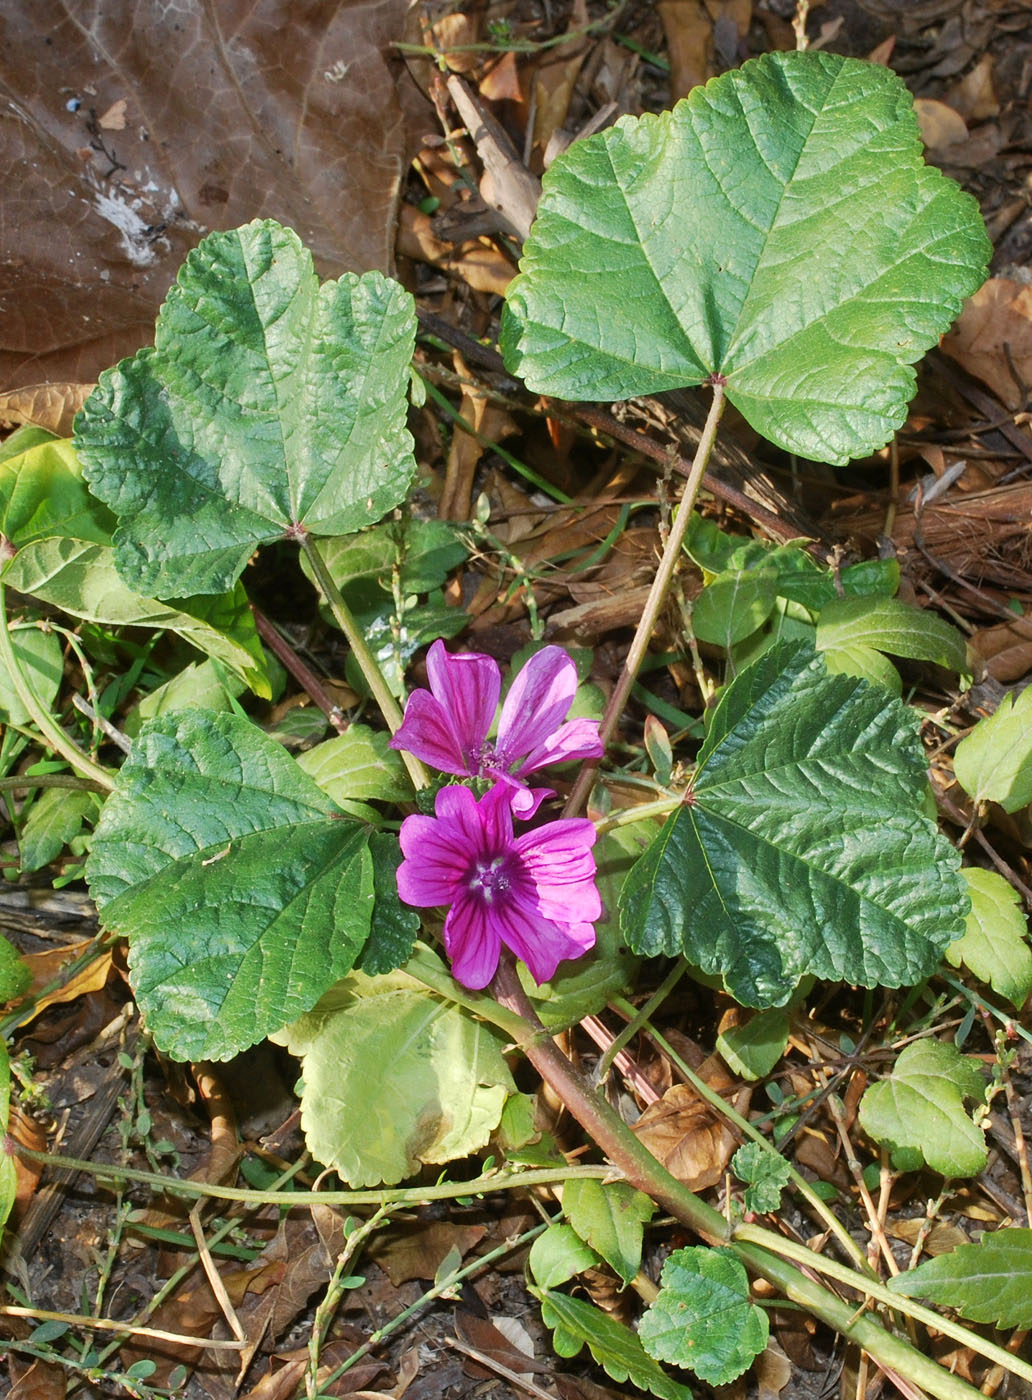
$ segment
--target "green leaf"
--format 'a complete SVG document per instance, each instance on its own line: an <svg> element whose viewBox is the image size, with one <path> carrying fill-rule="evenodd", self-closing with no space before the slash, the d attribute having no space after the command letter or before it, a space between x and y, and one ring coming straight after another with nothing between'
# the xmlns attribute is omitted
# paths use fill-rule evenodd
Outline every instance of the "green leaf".
<svg viewBox="0 0 1032 1400"><path fill-rule="evenodd" d="M127 716L123 726L125 733L131 738L136 737L144 721L185 708L198 708L227 712L232 710L234 701L246 688L241 678L218 667L210 660L197 663L191 663L170 680L144 696Z"/></svg>
<svg viewBox="0 0 1032 1400"><path fill-rule="evenodd" d="M777 594L777 582L775 572L764 569L749 571L737 570L719 574L703 590L692 606L691 623L695 636L705 643L730 648L750 635L763 625L773 610Z"/></svg>
<svg viewBox="0 0 1032 1400"><path fill-rule="evenodd" d="M620 120L611 129L574 143L546 172L538 215L524 248L520 275L509 287L502 339L506 363L535 391L577 401L627 398L726 377L728 397L756 430L793 453L839 464L882 446L903 423L916 380L912 366L938 339L983 280L991 248L975 202L924 160L911 96L901 80L884 66L814 51L768 53L695 89L670 112Z"/></svg>
<svg viewBox="0 0 1032 1400"><path fill-rule="evenodd" d="M563 1212L577 1234L603 1258L626 1283L630 1283L640 1270L644 1225L654 1214L655 1206L648 1196L626 1183L618 1182L604 1183L593 1178L573 1178L563 1187Z"/></svg>
<svg viewBox="0 0 1032 1400"><path fill-rule="evenodd" d="M685 1367L713 1385L725 1384L742 1374L766 1347L769 1331L766 1313L750 1301L746 1269L729 1249L693 1247L674 1251L662 1270L660 1292L641 1319L638 1333L646 1350L655 1358Z"/></svg>
<svg viewBox="0 0 1032 1400"><path fill-rule="evenodd" d="M101 544L109 543L116 521L110 512L90 494L83 479L73 442L69 440L49 440L0 463L0 533L18 549L42 539L65 536Z"/></svg>
<svg viewBox="0 0 1032 1400"><path fill-rule="evenodd" d="M821 659L797 644L772 647L728 686L711 717L693 788L630 874L623 889L621 925L628 944L642 954L683 954L708 974L717 974L742 1005L784 1005L805 973L867 986L901 986L918 981L933 971L947 942L961 934L969 903L956 851L920 810L928 778L915 715L886 692L846 676L827 676Z"/></svg>
<svg viewBox="0 0 1032 1400"><path fill-rule="evenodd" d="M358 534L329 539L322 549L324 563L352 610L358 613L377 611L393 593L393 575L395 571L402 595L422 595L442 587L452 570L468 557L468 549L455 526L445 521L422 521L409 519L380 524ZM314 583L307 557L301 556L302 569Z"/></svg>
<svg viewBox="0 0 1032 1400"><path fill-rule="evenodd" d="M579 1273L599 1265L600 1258L581 1238L570 1224L551 1224L532 1244L528 1260L531 1274L539 1288L545 1290L557 1288Z"/></svg>
<svg viewBox="0 0 1032 1400"><path fill-rule="evenodd" d="M368 838L373 865L374 904L369 936L355 965L358 969L369 975L389 973L402 966L410 956L420 928L420 917L416 910L402 903L397 892L397 870L402 858L398 838L393 834L373 831Z"/></svg>
<svg viewBox="0 0 1032 1400"><path fill-rule="evenodd" d="M14 655L37 698L48 708L52 705L58 693L63 675L63 657L60 642L56 634L33 626L11 628L10 637ZM25 709L2 662L0 662L0 721L23 727L32 724L31 717Z"/></svg>
<svg viewBox="0 0 1032 1400"><path fill-rule="evenodd" d="M790 1180L791 1172L790 1165L779 1153L756 1142L748 1142L736 1151L731 1161L732 1170L747 1187L743 1197L746 1210L762 1214L776 1211L780 1208L781 1193Z"/></svg>
<svg viewBox="0 0 1032 1400"><path fill-rule="evenodd" d="M302 532L333 536L370 524L404 499L415 465L405 420L415 321L412 298L400 285L374 272L319 284L310 254L294 232L266 219L238 229L210 234L189 255L159 313L154 344L105 374L75 420L76 443L93 492L119 515L115 560L122 576L135 591L160 597L230 590L257 545Z"/></svg>
<svg viewBox="0 0 1032 1400"><path fill-rule="evenodd" d="M30 970L10 941L4 936L0 935L0 1007L21 997L28 988L32 979ZM6 1102L2 1097L5 1082L0 1074L0 1099L5 1106ZM3 1073L7 1072L6 1061L3 1061Z"/></svg>
<svg viewBox="0 0 1032 1400"><path fill-rule="evenodd" d="M415 1174L424 1163L442 1163L468 1155L484 1145L499 1121L506 1096L515 1089L503 1056L504 1041L498 1034L451 1003L442 1001L406 973L400 972L374 979L355 972L332 991L318 1008L272 1037L303 1060L302 1124L309 1149L317 1160L338 1170L351 1187L391 1185Z"/></svg>
<svg viewBox="0 0 1032 1400"><path fill-rule="evenodd" d="M369 829L340 816L329 799L276 742L238 715L181 711L146 724L119 773L94 835L85 873L105 926L129 936L131 982L156 1045L177 1059L226 1059L311 1008L330 985L350 970L369 933L374 897L373 861L368 848Z"/></svg>
<svg viewBox="0 0 1032 1400"><path fill-rule="evenodd" d="M586 1343L595 1361L615 1382L622 1384L627 1381L663 1400L693 1400L692 1391L667 1375L645 1351L638 1337L624 1325L592 1304L556 1291L531 1289L541 1302L543 1322L553 1331L553 1346L558 1355L567 1358L576 1356Z"/></svg>
<svg viewBox="0 0 1032 1400"><path fill-rule="evenodd" d="M1028 1330L1032 1325L1032 1229L1013 1227L985 1233L979 1243L961 1245L951 1252L927 1260L914 1269L890 1279L888 1288L903 1296L925 1298L937 1305L952 1307L969 1320L1002 1328Z"/></svg>
<svg viewBox="0 0 1032 1400"><path fill-rule="evenodd" d="M340 807L349 802L377 800L395 802L413 800L413 790L400 754L389 747L389 735L355 723L340 736L330 739L298 757L299 765Z"/></svg>
<svg viewBox="0 0 1032 1400"><path fill-rule="evenodd" d="M1012 691L1005 695L994 713L978 721L973 731L958 744L954 756L954 769L957 780L968 794L978 802L996 801L1011 814L1032 802L1032 686L1016 697Z"/></svg>
<svg viewBox="0 0 1032 1400"><path fill-rule="evenodd" d="M954 1045L929 1038L910 1043L902 1050L889 1077L867 1088L859 1105L859 1122L872 1139L889 1147L895 1153L903 1151L908 1168L915 1154L934 1170L948 1177L976 1176L986 1165L987 1155L983 1130L976 1126L964 1108L964 1099L983 1102L986 1084L976 1060L961 1055Z"/></svg>
<svg viewBox="0 0 1032 1400"><path fill-rule="evenodd" d="M225 596L179 600L178 608L132 592L117 574L111 545L116 522L110 511L88 492L73 442L54 440L0 464L0 530L19 551L4 571L4 583L80 618L109 626L129 625L159 627L178 632L204 652L226 663L265 699L271 694L265 659L246 595L241 585Z"/></svg>
<svg viewBox="0 0 1032 1400"><path fill-rule="evenodd" d="M264 699L271 695L266 663L244 587L238 583L229 593L163 601L138 595L125 584L115 568L115 551L109 546L67 536L43 538L21 548L4 573L4 583L82 619L107 626L132 625L174 631L209 656L225 663Z"/></svg>
<svg viewBox="0 0 1032 1400"><path fill-rule="evenodd" d="M832 648L820 647L829 674L841 674L863 679L875 685L881 685L899 697L902 691L902 682L899 672L883 653L863 644L847 644Z"/></svg>
<svg viewBox="0 0 1032 1400"><path fill-rule="evenodd" d="M57 858L82 830L85 819L97 810L98 803L94 793L72 789L49 788L43 790L32 804L20 834L20 869L26 873L41 869Z"/></svg>
<svg viewBox="0 0 1032 1400"><path fill-rule="evenodd" d="M894 598L860 597L837 599L823 608L818 619L817 645L820 650L842 650L863 645L878 651L912 660L933 662L960 674L968 671L965 639L957 629L930 610L917 608Z"/></svg>
<svg viewBox="0 0 1032 1400"><path fill-rule="evenodd" d="M976 976L1014 1004L1020 1010L1032 989L1032 952L1028 945L1028 927L1019 896L1007 880L994 871L971 867L962 872L968 884L972 904L964 936L948 945L944 953L952 966L966 965Z"/></svg>
<svg viewBox="0 0 1032 1400"><path fill-rule="evenodd" d="M790 1031L790 1017L782 1008L773 1008L753 1015L746 1023L730 1027L717 1035L716 1048L734 1074L753 1081L766 1077L784 1054Z"/></svg>

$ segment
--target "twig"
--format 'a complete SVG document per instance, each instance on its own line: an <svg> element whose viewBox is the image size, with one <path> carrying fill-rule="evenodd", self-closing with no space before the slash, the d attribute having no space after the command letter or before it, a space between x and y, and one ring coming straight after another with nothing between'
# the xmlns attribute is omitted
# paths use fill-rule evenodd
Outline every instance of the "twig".
<svg viewBox="0 0 1032 1400"><path fill-rule="evenodd" d="M329 695L318 676L312 671L264 613L252 601L251 608L260 637L319 709L323 712L331 726L339 733L344 733L349 726L341 708Z"/></svg>
<svg viewBox="0 0 1032 1400"><path fill-rule="evenodd" d="M110 721L100 714L93 705L77 693L73 693L71 697L72 705L104 733L106 737L127 755L132 752L132 741Z"/></svg>
<svg viewBox="0 0 1032 1400"><path fill-rule="evenodd" d="M667 595L674 573L682 559L682 547L695 501L708 466L717 431L726 401L723 381L718 379L712 384L713 398L682 498L629 650L600 724L599 737L603 747L607 746L622 715ZM581 810L593 784L599 765L597 760L582 767L564 811L564 816L571 817Z"/></svg>

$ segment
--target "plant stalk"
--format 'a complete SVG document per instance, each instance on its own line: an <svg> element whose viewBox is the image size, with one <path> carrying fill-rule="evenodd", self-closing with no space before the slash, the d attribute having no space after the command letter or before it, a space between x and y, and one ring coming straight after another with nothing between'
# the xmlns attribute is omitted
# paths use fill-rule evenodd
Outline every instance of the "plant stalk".
<svg viewBox="0 0 1032 1400"><path fill-rule="evenodd" d="M603 748L607 746L620 719L657 622L682 552L683 543L697 495L707 468L726 401L723 383L712 384L713 398L678 509L674 517L661 560L652 584L620 675L605 711L600 727L599 735ZM585 763L582 768L564 810L564 816L571 817L581 810L593 785L599 761Z"/></svg>
<svg viewBox="0 0 1032 1400"><path fill-rule="evenodd" d="M321 591L346 639L385 721L392 735L400 727L403 717L399 704L389 688L377 661L369 649L359 626L328 570L316 544L307 533L299 534L299 542L310 564ZM401 750L402 759L417 791L429 786L431 781L428 772L420 760L406 751Z"/></svg>
<svg viewBox="0 0 1032 1400"><path fill-rule="evenodd" d="M60 727L36 694L15 655L8 625L5 588L0 581L0 663L6 671L20 701L33 720L47 746L67 760L75 769L98 785L106 793L113 789L114 783L109 771L94 762Z"/></svg>
<svg viewBox="0 0 1032 1400"><path fill-rule="evenodd" d="M861 1313L781 1256L787 1243L777 1234L752 1225L734 1232L722 1215L671 1175L564 1055L535 1015L510 959L505 958L500 965L491 989L503 1006L523 1018L526 1026L515 1043L542 1077L562 1099L567 1108L625 1178L710 1244L730 1247L749 1269L772 1283L789 1299L869 1353L879 1364L910 1379L940 1400L975 1400L981 1393L925 1356L904 1339L888 1331L877 1319ZM835 1277L844 1277L854 1289L864 1293L875 1284L841 1265L835 1265ZM966 1345L983 1351L981 1339L961 1327ZM892 1307L909 1313L908 1300L890 1294ZM814 1268L817 1256L800 1247ZM942 1320L931 1313L938 1327Z"/></svg>

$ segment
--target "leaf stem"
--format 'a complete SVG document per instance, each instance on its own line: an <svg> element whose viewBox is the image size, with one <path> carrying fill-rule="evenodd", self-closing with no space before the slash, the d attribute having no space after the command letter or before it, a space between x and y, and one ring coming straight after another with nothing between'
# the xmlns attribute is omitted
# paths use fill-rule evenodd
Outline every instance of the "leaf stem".
<svg viewBox="0 0 1032 1400"><path fill-rule="evenodd" d="M33 720L47 746L67 760L74 768L100 786L106 794L113 789L114 783L110 772L96 763L63 731L38 697L15 655L8 625L5 587L0 580L0 663L6 671L20 701Z"/></svg>
<svg viewBox="0 0 1032 1400"><path fill-rule="evenodd" d="M273 1191L223 1186L216 1183L183 1179L108 1163L99 1163L45 1151L36 1151L9 1137L6 1142L16 1156L46 1167L86 1173L98 1181L123 1180L150 1186L157 1191L194 1199L209 1198L242 1202L253 1206L274 1205L292 1209L316 1206L367 1206L418 1205L432 1201L471 1197L484 1193L546 1185L561 1185L572 1177L613 1179L613 1167L606 1165L573 1166L563 1163L551 1168L535 1168L510 1172L489 1172L477 1178L408 1188L302 1191Z"/></svg>
<svg viewBox="0 0 1032 1400"><path fill-rule="evenodd" d="M847 1286L853 1288L935 1330L1032 1383L1032 1366L966 1327L888 1288L879 1280L858 1276L849 1268L814 1252L805 1245L781 1238L778 1245L778 1252L788 1260L794 1260ZM734 1232L734 1243L748 1245L754 1242L769 1248L769 1232L742 1223ZM911 1376L921 1384L926 1384L916 1376ZM760 1241L759 1235L767 1237Z"/></svg>
<svg viewBox="0 0 1032 1400"><path fill-rule="evenodd" d="M110 792L110 785L104 785L92 779L86 778L79 778L69 774L42 774L37 776L25 775L18 775L0 778L0 792L22 789L33 789L56 788L98 792Z"/></svg>
<svg viewBox="0 0 1032 1400"><path fill-rule="evenodd" d="M515 1043L625 1178L711 1244L729 1246L752 1272L769 1280L789 1299L866 1351L883 1367L906 1377L941 1400L972 1400L981 1393L918 1351L909 1342L887 1330L878 1319L862 1313L805 1273L791 1260L795 1258L818 1270L825 1262L802 1245L793 1246L773 1232L751 1225L734 1231L721 1214L671 1175L565 1056L536 1017L509 958L500 963L492 988L499 1001L526 1022ZM900 1312L912 1313L908 1301L848 1268L836 1264L823 1270L859 1292L869 1292ZM985 1354L983 1339L954 1324L947 1325L964 1334L964 1343ZM945 1332L944 1320L925 1309L920 1311ZM993 1360L1002 1349L993 1348Z"/></svg>
<svg viewBox="0 0 1032 1400"><path fill-rule="evenodd" d="M785 1159L762 1133L687 1065L668 1040L647 1020L644 1027L658 1048L669 1058L687 1082L713 1109L736 1127L740 1133L774 1156L786 1161L792 1183L838 1241L840 1246L856 1267L868 1277L877 1278L873 1270L859 1247L842 1224L801 1174ZM614 997L612 1005L625 1015L634 1016L635 1007L623 997Z"/></svg>
<svg viewBox="0 0 1032 1400"><path fill-rule="evenodd" d="M661 559L620 675L601 722L599 734L603 747L607 746L620 719L657 622L677 566L681 559L683 542L698 493L707 468L726 401L723 383L717 382L712 385L713 397L678 510L675 515ZM598 767L596 760L583 766L564 810L564 816L575 816L582 808L591 789Z"/></svg>
<svg viewBox="0 0 1032 1400"><path fill-rule="evenodd" d="M308 533L299 533L299 541L321 590L346 640L391 733L395 733L402 723L402 712L375 658L369 649L359 626L325 564L319 548ZM407 751L401 750L402 759L417 791L430 786L430 776L421 761Z"/></svg>

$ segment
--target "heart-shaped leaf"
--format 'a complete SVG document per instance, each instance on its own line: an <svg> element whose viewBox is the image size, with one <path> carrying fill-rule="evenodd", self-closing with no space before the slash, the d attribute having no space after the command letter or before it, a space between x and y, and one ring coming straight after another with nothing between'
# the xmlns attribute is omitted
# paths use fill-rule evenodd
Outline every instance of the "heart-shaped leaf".
<svg viewBox="0 0 1032 1400"><path fill-rule="evenodd" d="M728 1249L692 1247L674 1251L663 1266L660 1291L641 1319L638 1333L647 1352L657 1359L685 1367L713 1385L725 1384L743 1373L767 1344L769 1328L766 1313L750 1300L748 1276L741 1262Z"/></svg>
<svg viewBox="0 0 1032 1400"><path fill-rule="evenodd" d="M964 1099L983 1102L986 1084L977 1061L961 1054L953 1044L929 1038L911 1042L901 1051L889 1076L868 1088L860 1101L859 1118L862 1127L874 1140L891 1148L896 1162L908 1170L924 1162L945 1176L974 1176L984 1169L987 1159L984 1130L974 1122L964 1107Z"/></svg>
<svg viewBox="0 0 1032 1400"><path fill-rule="evenodd" d="M117 565L125 581L137 591L158 598L231 589L256 545L305 531L328 536L350 533L370 524L404 498L415 466L405 420L415 321L412 298L400 285L374 272L319 284L311 255L293 232L267 219L228 232L211 234L189 255L159 314L153 346L105 373L75 422L75 439L91 488L121 519L115 536Z"/></svg>
<svg viewBox="0 0 1032 1400"><path fill-rule="evenodd" d="M583 401L623 398L724 378L728 397L758 432L801 456L839 463L882 446L903 422L915 382L913 363L936 342L983 279L991 248L976 203L938 170L925 165L911 96L900 79L883 66L822 52L775 52L698 87L669 113L622 119L611 129L573 144L545 176L541 204L508 298L502 345L508 365L535 391Z"/></svg>
<svg viewBox="0 0 1032 1400"><path fill-rule="evenodd" d="M344 817L280 745L240 716L188 710L157 718L143 727L108 799L95 832L85 874L105 926L129 935L131 977L136 998L158 1046L177 1059L227 1058L309 1010L328 987L351 969L369 934L374 898L373 862L368 848L369 828Z"/></svg>
<svg viewBox="0 0 1032 1400"><path fill-rule="evenodd" d="M857 678L827 674L822 660L803 645L773 647L729 685L711 718L693 787L627 878L622 897L621 926L631 948L646 955L682 953L708 973L719 974L736 1000L752 1006L782 1005L805 973L869 986L908 985L933 972L947 943L962 933L969 902L956 851L919 809L928 780L915 717L903 704Z"/></svg>
<svg viewBox="0 0 1032 1400"><path fill-rule="evenodd" d="M313 1011L272 1037L303 1059L302 1121L309 1150L322 1164L335 1167L353 1187L396 1183L416 1173L423 1163L441 1163L466 1156L483 1146L499 1120L506 1095L515 1088L503 1055L502 1036L449 1002L444 1002L404 972L371 978L354 972Z"/></svg>

